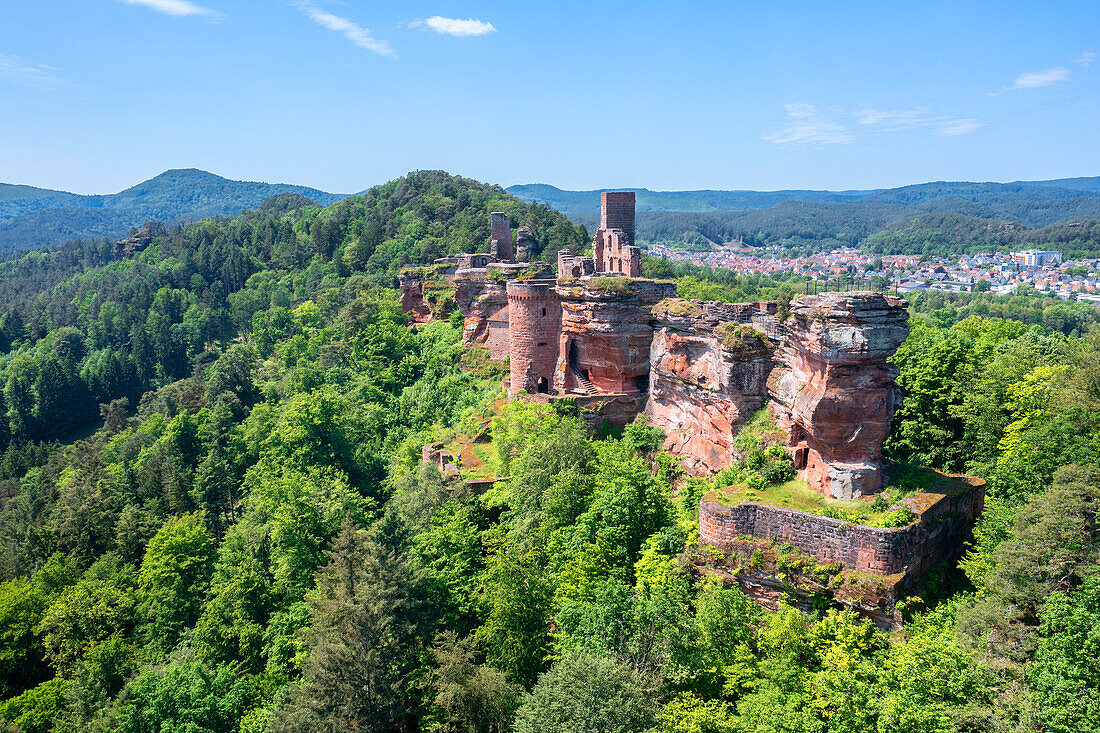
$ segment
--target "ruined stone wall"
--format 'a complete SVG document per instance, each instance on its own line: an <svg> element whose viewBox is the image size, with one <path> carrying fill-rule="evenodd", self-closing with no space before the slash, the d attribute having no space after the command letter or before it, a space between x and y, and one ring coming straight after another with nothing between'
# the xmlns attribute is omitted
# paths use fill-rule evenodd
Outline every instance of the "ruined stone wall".
<svg viewBox="0 0 1100 733"><path fill-rule="evenodd" d="M562 314L561 305L552 280L524 281L513 280L507 284L507 293L509 314L510 356L510 379L509 394L513 396L520 391L532 393L549 391L553 386L555 370L558 359L558 348Z"/></svg>
<svg viewBox="0 0 1100 733"><path fill-rule="evenodd" d="M701 499L699 519L700 541L720 548L737 540L739 535L790 543L794 548L825 563L836 562L847 568L884 575L905 573L915 579L940 560L955 557L969 538L974 519L981 510L984 498L983 482L977 481L975 486L942 496L910 525L897 528L870 527L783 508L748 501L729 508L709 494Z"/></svg>
<svg viewBox="0 0 1100 733"><path fill-rule="evenodd" d="M596 272L616 273L632 277L637 277L641 275L641 255L640 248L631 245L628 236L623 230L615 229L599 229L595 236L593 247L594 253L599 253L596 259Z"/></svg>
<svg viewBox="0 0 1100 733"><path fill-rule="evenodd" d="M595 271L594 262L593 258L589 257L575 256L571 255L565 250L558 251L558 278L564 280L573 279L593 275Z"/></svg>
<svg viewBox="0 0 1100 733"><path fill-rule="evenodd" d="M507 214L502 212L493 212L490 214L491 220L490 256L494 261L511 262L514 258L510 220Z"/></svg>
<svg viewBox="0 0 1100 733"><path fill-rule="evenodd" d="M509 319L510 315L506 307L500 310L495 316L491 317L488 323L488 336L486 341L491 361L502 361L510 356L510 336Z"/></svg>
<svg viewBox="0 0 1100 733"><path fill-rule="evenodd" d="M754 412L761 407L767 395L767 378L773 366L773 347L767 339L747 326L738 326L738 321L754 313L768 312L769 304L733 304L672 299L663 300L654 308L655 328L650 350L650 388L646 411L652 423L666 433L665 449L684 459L683 466L689 473L700 474L718 471L738 459L732 441Z"/></svg>
<svg viewBox="0 0 1100 733"><path fill-rule="evenodd" d="M788 444L801 478L829 497L848 500L881 488L881 446L889 432L895 409L895 379L898 370L886 361L908 336L906 301L871 291L806 296L794 302L782 348L777 354L778 365L769 378L768 384L776 425L788 432Z"/></svg>
<svg viewBox="0 0 1100 733"><path fill-rule="evenodd" d="M651 306L675 292L675 284L643 280L622 281L605 278L592 278L578 283L559 282L557 291L561 299L562 312L558 362L553 383L556 391L563 393L578 390L605 394L646 392L648 388L650 369L649 353L653 335Z"/></svg>

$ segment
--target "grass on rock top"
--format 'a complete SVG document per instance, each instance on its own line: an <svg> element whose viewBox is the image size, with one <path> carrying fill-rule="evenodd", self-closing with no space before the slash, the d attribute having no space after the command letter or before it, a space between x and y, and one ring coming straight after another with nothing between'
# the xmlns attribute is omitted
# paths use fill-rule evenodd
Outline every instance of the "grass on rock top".
<svg viewBox="0 0 1100 733"><path fill-rule="evenodd" d="M735 485L717 489L708 496L727 506L734 506L742 502L751 502L784 508L869 526L881 527L904 526L906 517L888 510L903 496L898 489L885 489L890 496L888 501L876 503L874 496L852 501L844 501L828 498L823 494L812 489L805 481L795 479L760 489L751 489L744 485Z"/></svg>

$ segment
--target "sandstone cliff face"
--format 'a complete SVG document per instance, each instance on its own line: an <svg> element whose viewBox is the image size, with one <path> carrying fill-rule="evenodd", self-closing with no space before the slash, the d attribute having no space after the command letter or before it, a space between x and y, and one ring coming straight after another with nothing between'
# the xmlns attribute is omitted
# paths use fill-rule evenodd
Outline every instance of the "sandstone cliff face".
<svg viewBox="0 0 1100 733"><path fill-rule="evenodd" d="M653 333L651 306L666 297L675 293L675 284L642 280L625 281L619 278L596 278L584 283L558 283L557 292L561 301L561 329L554 385L556 392L565 393L577 390L593 393L612 394L645 392L648 387L650 371L650 349Z"/></svg>
<svg viewBox="0 0 1100 733"><path fill-rule="evenodd" d="M456 305L464 317L463 343L469 345L474 343L485 344L490 336L490 320L507 307L506 283L485 277L467 277L454 279L454 297Z"/></svg>
<svg viewBox="0 0 1100 733"><path fill-rule="evenodd" d="M411 322L419 324L426 323L431 320L431 311L424 298L423 289L423 279L420 272L413 270L407 270L400 273L399 278L399 284L401 293L400 298L401 307L409 316Z"/></svg>
<svg viewBox="0 0 1100 733"><path fill-rule="evenodd" d="M737 458L733 446L733 438L763 402L767 394L766 382L773 365L771 344L750 328L735 325L736 314L730 304L669 299L654 307L656 323L649 356L651 368L650 389L646 412L652 423L666 432L665 449L683 458L683 467L691 473L700 474L721 470Z"/></svg>
<svg viewBox="0 0 1100 733"><path fill-rule="evenodd" d="M792 306L792 316L786 324L788 333L777 356L778 366L767 380L777 425L788 432L788 443L801 477L817 490L837 499L852 499L881 488L881 447L890 429L895 409L894 381L898 370L886 361L908 336L906 300L870 292L829 293L799 298Z"/></svg>

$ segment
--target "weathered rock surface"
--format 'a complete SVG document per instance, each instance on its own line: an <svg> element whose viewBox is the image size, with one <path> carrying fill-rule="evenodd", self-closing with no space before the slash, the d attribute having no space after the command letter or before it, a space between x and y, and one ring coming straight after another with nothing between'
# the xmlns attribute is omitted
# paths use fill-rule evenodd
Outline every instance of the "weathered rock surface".
<svg viewBox="0 0 1100 733"><path fill-rule="evenodd" d="M485 344L488 340L490 333L490 319L507 310L506 282L483 277L456 277L454 281L454 301L464 317L463 343L467 345L476 343Z"/></svg>
<svg viewBox="0 0 1100 733"><path fill-rule="evenodd" d="M423 277L421 272L417 270L406 270L401 272L399 276L400 296L401 307L413 323L421 324L429 322L432 316L430 308L424 299L423 286Z"/></svg>
<svg viewBox="0 0 1100 733"><path fill-rule="evenodd" d="M650 351L650 389L646 412L652 423L666 432L665 449L683 458L684 469L696 474L716 471L728 465L736 458L733 441L737 433L762 404L767 394L766 382L773 365L771 344L751 328L736 324L739 313L732 304L668 299L654 307L655 328Z"/></svg>
<svg viewBox="0 0 1100 733"><path fill-rule="evenodd" d="M561 302L561 326L557 365L553 384L557 392L566 393L576 390L611 394L644 392L648 389L650 370L650 349L653 333L651 306L676 292L674 284L637 279L609 278L594 278L580 283L559 283L556 290Z"/></svg>
<svg viewBox="0 0 1100 733"><path fill-rule="evenodd" d="M895 384L897 369L886 361L908 336L906 300L872 292L829 293L799 298L793 305L783 345L777 354L779 364L767 380L777 425L788 432L788 443L801 477L817 490L837 499L852 499L881 488L881 446L889 432L895 409Z"/></svg>

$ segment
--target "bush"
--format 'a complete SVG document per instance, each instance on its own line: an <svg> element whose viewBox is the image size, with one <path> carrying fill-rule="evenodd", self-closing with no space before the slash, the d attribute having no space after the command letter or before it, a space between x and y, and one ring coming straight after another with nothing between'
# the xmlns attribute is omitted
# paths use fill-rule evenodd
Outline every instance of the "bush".
<svg viewBox="0 0 1100 733"><path fill-rule="evenodd" d="M904 506L887 513L884 518L882 524L883 528L892 528L903 527L911 523L917 517L908 506Z"/></svg>
<svg viewBox="0 0 1100 733"><path fill-rule="evenodd" d="M761 470L761 474L768 484L777 484L789 481L794 478L795 472L791 463L788 457L785 454L781 459L769 461Z"/></svg>
<svg viewBox="0 0 1100 733"><path fill-rule="evenodd" d="M644 417L640 417L625 427L623 434L623 440L639 453L651 453L660 449L665 439L665 434L660 428L653 426Z"/></svg>

